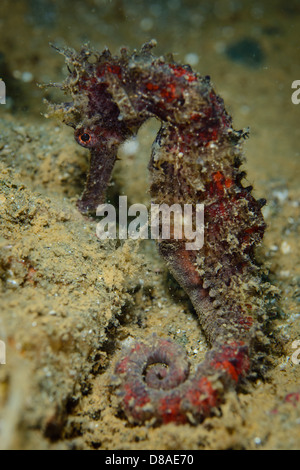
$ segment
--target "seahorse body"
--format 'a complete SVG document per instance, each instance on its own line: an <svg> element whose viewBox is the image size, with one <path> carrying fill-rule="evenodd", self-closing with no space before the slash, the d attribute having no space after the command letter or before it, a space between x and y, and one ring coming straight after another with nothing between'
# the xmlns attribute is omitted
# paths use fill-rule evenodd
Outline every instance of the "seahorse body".
<svg viewBox="0 0 300 470"><path fill-rule="evenodd" d="M99 204L104 202L106 190L120 144L135 134L147 119L154 116L161 121L161 127L153 147L149 168L151 181L151 197L154 204L204 204L205 212L204 247L200 250L187 250L184 239L178 240L170 234L170 240L159 240L159 250L172 274L189 295L211 347L204 360L191 378L187 360L181 348L168 340L153 337L149 344L138 342L126 351L115 368L115 381L123 410L130 421L138 424L150 421L154 423L185 422L197 423L214 412L224 399L224 392L239 383L249 372L256 357L256 343L260 334L260 326L266 314L261 268L255 260L254 248L261 242L265 229L261 208L266 200L256 200L251 193L252 188L243 186L241 182L246 174L239 169L242 163L241 142L246 134L242 131L233 131L231 119L225 109L223 101L215 92L208 77L202 77L186 65L179 65L171 58L155 58L151 52L156 42L152 41L143 46L140 52L129 53L123 48L119 57L112 57L108 49L101 53L91 51L85 47L78 53L70 49L61 50L70 69L70 75L60 87L72 96L73 102L52 106L52 111L62 116L64 122L74 128L77 142L90 150L91 158L90 169L85 190L77 205L83 213L94 213Z"/></svg>

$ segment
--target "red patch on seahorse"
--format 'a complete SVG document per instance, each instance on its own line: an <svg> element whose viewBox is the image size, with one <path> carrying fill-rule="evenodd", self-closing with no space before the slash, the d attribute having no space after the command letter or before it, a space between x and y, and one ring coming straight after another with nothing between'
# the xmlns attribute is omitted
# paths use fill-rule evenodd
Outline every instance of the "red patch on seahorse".
<svg viewBox="0 0 300 470"><path fill-rule="evenodd" d="M210 412L212 408L216 407L219 403L218 392L214 388L211 382L206 377L202 377L201 379L194 383L190 390L187 393L186 397L189 402L196 408L201 411L204 417Z"/></svg>
<svg viewBox="0 0 300 470"><path fill-rule="evenodd" d="M161 399L158 406L158 414L162 416L162 420L163 424L167 424L171 422L174 422L178 424L183 424L187 422L187 417L182 412L180 408L181 402L181 398L177 396L173 397L168 396Z"/></svg>
<svg viewBox="0 0 300 470"><path fill-rule="evenodd" d="M177 77L184 77L188 82L192 82L197 80L197 77L193 74L184 68L184 67L172 64L169 65L169 66L173 71L174 75Z"/></svg>

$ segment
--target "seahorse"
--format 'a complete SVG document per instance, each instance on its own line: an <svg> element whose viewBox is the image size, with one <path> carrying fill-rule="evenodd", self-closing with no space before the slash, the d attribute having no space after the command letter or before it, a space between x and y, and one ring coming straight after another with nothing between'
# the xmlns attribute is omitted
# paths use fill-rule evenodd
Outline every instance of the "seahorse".
<svg viewBox="0 0 300 470"><path fill-rule="evenodd" d="M158 118L161 126L153 146L149 166L151 199L153 204L204 205L204 246L200 249L187 250L184 237L178 240L171 232L169 239L158 239L159 251L171 273L190 298L210 347L203 362L199 364L194 374L190 373L187 357L179 345L165 338L154 336L147 342L138 341L127 349L115 368L113 382L122 410L132 424L187 423L196 424L217 411L226 398L226 391L236 388L252 371L257 360L257 346L262 340L262 326L267 317L266 296L267 284L263 279L263 268L255 258L255 248L261 243L266 226L261 209L266 203L265 199L256 200L252 194L252 186L244 187L242 181L246 174L240 167L244 161L242 142L248 135L247 130L235 131L222 99L214 90L209 76L202 76L189 66L176 63L171 55L156 58L152 53L156 42L152 40L131 53L123 47L118 56L113 56L107 48L102 52L92 51L86 44L79 53L70 48L58 49L64 55L70 74L62 84L53 84L72 96L72 102L50 105L50 112L61 117L64 123L74 128L76 142L90 150L90 166L85 189L77 205L82 214L94 214L97 206L103 203L119 146L130 137L135 136L143 123L151 117Z"/></svg>

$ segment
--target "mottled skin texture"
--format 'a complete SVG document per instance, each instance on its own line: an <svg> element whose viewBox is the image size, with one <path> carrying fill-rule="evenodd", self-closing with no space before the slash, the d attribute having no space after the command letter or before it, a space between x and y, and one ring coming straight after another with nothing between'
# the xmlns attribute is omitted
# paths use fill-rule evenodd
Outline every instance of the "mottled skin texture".
<svg viewBox="0 0 300 470"><path fill-rule="evenodd" d="M72 103L52 106L52 111L61 116L64 122L75 129L75 140L84 147L90 149L91 163L85 190L77 206L83 214L93 214L99 204L104 202L106 190L120 144L135 134L147 119L154 116L161 121L161 128L154 143L149 166L152 202L158 204L205 204L205 235L203 248L198 251L186 251L185 240L159 240L159 250L172 274L189 296L211 347L203 363L199 365L194 375L190 377L188 362L182 349L167 340L153 337L147 345L139 342L127 349L116 367L114 381L123 411L131 422L138 424L148 421L152 423L185 422L197 423L215 411L223 401L226 390L236 386L250 371L256 359L256 344L260 336L260 326L265 316L264 285L261 280L261 269L255 260L254 249L262 240L265 225L261 212L264 200L257 201L251 193L252 187L245 188L241 182L246 173L240 171L242 160L240 145L246 133L233 130L230 116L226 112L223 101L212 88L209 77L202 77L187 66L178 65L172 58L155 58L152 53L154 41L144 45L141 51L130 53L124 48L118 57L112 57L108 49L101 53L90 51L86 46L78 53L69 49L62 50L71 74L60 87L72 96Z"/></svg>

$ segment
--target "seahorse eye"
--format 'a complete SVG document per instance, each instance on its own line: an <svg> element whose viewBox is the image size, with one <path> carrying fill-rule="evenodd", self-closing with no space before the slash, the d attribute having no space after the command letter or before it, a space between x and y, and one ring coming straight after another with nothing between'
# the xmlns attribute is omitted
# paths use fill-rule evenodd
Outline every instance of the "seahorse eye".
<svg viewBox="0 0 300 470"><path fill-rule="evenodd" d="M86 144L86 143L90 142L91 138L91 135L87 133L83 133L83 134L79 136L79 140Z"/></svg>

